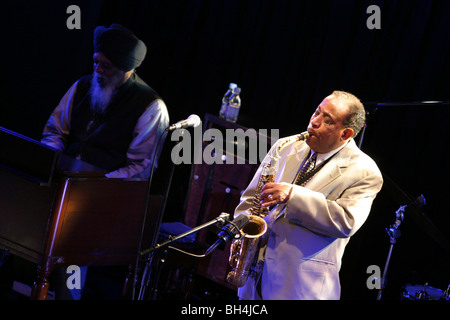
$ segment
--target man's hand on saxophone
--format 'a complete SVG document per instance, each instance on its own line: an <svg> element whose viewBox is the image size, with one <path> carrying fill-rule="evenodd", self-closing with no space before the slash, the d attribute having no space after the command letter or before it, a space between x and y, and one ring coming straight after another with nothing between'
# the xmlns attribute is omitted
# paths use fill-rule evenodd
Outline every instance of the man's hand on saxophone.
<svg viewBox="0 0 450 320"><path fill-rule="evenodd" d="M273 206L278 204L282 204L286 203L289 199L290 195L292 191L293 185L288 183L276 183L270 182L265 184L261 190L260 200L262 207L268 207Z"/></svg>

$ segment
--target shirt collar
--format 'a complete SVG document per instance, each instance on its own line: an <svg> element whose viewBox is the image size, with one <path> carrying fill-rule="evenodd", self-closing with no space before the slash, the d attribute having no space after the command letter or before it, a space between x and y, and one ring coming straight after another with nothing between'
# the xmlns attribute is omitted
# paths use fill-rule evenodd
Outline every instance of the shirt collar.
<svg viewBox="0 0 450 320"><path fill-rule="evenodd" d="M319 153L317 154L316 165L321 163L321 162L325 161L332 156L338 152L345 147L349 143L351 139L349 139L346 143L331 151L324 153ZM311 149L311 156L315 151Z"/></svg>

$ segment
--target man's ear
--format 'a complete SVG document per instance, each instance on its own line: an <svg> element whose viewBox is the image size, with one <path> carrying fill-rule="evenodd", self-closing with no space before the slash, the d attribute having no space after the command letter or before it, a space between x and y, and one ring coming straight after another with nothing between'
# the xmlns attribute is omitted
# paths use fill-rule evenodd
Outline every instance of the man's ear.
<svg viewBox="0 0 450 320"><path fill-rule="evenodd" d="M343 132L341 137L343 140L347 140L354 136L354 130L351 128L345 128Z"/></svg>

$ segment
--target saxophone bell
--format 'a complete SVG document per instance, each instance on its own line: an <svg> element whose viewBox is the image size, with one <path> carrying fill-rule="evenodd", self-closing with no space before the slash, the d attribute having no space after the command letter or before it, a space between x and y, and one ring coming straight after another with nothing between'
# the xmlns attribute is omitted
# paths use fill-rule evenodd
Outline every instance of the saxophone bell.
<svg viewBox="0 0 450 320"><path fill-rule="evenodd" d="M232 243L230 251L229 263L232 269L227 276L227 282L237 287L241 287L245 285L249 275L253 271L252 269L254 265L256 256L256 252L258 252L260 239L267 231L267 222L262 218L255 215L249 215L250 220L241 230L240 237L235 239Z"/></svg>
<svg viewBox="0 0 450 320"><path fill-rule="evenodd" d="M266 221L262 218L258 216L254 215L250 215L249 218L250 218L248 223L241 229L241 233L244 237L251 238L258 238L265 234L267 230L267 225Z"/></svg>

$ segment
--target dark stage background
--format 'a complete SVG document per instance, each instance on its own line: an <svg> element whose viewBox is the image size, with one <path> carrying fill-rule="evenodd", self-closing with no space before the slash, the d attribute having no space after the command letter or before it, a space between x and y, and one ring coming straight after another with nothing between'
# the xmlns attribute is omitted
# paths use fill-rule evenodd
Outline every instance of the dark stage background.
<svg viewBox="0 0 450 320"><path fill-rule="evenodd" d="M173 123L194 113L203 117L205 113L218 114L222 96L230 82L236 82L242 89L242 108L238 122L246 127L280 129L280 137L305 130L311 113L324 97L337 88L356 94L366 105L370 117L361 148L375 159L386 178L385 186L375 201L370 218L352 240L345 255L342 273L343 299L375 299L377 291L366 289L367 266L376 264L383 269L389 246L389 239L384 229L394 222L396 209L423 193L428 203L422 211L408 210L401 228L402 234L393 251L388 282L383 299L398 299L405 284L428 284L445 290L450 283L450 252L447 247L450 224L448 205L449 152L450 86L450 2L445 0L423 1L351 1L239 0L67 1L6 1L1 3L2 73L0 125L39 140L46 120L65 92L79 77L92 71L92 34L95 26L116 22L131 28L148 46L147 58L137 72L165 99ZM166 220L177 219L187 190L190 166L176 168ZM69 30L66 26L67 6L77 4L81 10L81 29ZM374 4L381 8L381 30L369 30L366 25L368 6ZM164 181L165 166L161 166L159 180ZM170 143L166 143L165 153L169 152Z"/></svg>

